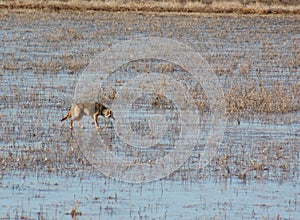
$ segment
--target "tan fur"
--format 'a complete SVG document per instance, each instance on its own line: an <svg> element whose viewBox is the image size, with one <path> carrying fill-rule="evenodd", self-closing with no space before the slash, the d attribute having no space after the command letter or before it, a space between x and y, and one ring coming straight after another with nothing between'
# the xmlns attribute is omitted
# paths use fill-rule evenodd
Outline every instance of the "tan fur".
<svg viewBox="0 0 300 220"><path fill-rule="evenodd" d="M71 117L70 126L71 131L73 127L73 121L78 121L78 125L81 126L79 122L83 116L87 115L93 117L94 122L96 129L101 128L98 124L97 120L99 115L102 115L103 117L115 119L114 118L112 114L112 111L105 106L101 103L96 102L94 103L80 103L74 104L68 112L66 116L61 119L61 121L63 121Z"/></svg>

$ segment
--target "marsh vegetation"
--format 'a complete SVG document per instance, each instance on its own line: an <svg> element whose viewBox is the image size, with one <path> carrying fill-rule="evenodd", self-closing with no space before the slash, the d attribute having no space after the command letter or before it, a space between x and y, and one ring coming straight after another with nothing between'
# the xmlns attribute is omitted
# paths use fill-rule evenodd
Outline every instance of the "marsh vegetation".
<svg viewBox="0 0 300 220"><path fill-rule="evenodd" d="M300 14L299 0L151 0L147 1L125 0L100 0L102 1L94 0L84 1L74 0L38 1L28 0L18 1L4 0L0 6L0 8L21 9L32 9L54 11L66 10L83 11L95 11L118 12L122 11L145 12L157 12L162 13L162 12L193 13L226 13L249 14Z"/></svg>
<svg viewBox="0 0 300 220"><path fill-rule="evenodd" d="M49 7L44 11L36 10L38 3L2 1L0 12L0 165L1 172L0 185L1 198L0 217L4 219L44 218L48 219L112 217L143 218L199 218L203 216L207 218L234 218L242 216L246 218L287 218L296 219L299 213L300 127L300 60L299 15L278 15L264 16L258 15L163 13L127 10L116 13L93 10L62 10L77 4L78 8L111 3L101 2L56 1L59 9ZM75 138L70 135L68 125L58 122L72 102L77 79L93 57L120 41L149 36L175 39L190 46L200 53L209 64L223 86L228 124L222 145L209 165L200 169L198 163L201 149L195 148L190 158L181 168L165 179L154 183L132 185L108 179L99 173L91 163L84 158ZM116 71L116 76L123 72L129 74L153 71L172 74L182 69L174 64L155 60L148 60L129 63ZM132 108L137 111L142 103L160 109L176 109L172 103L163 97L144 96L145 100L136 100ZM196 85L189 90L199 101L196 105L207 114L208 102L200 85ZM174 8L203 3L204 9L221 3L215 1L210 5L200 2L174 1ZM102 99L109 104L118 94L118 90L105 92ZM277 1L278 6L298 8L298 5ZM113 79L117 89L124 82L117 77ZM127 150L123 148L110 148L118 154ZM163 156L168 149L160 149L156 156ZM134 124L134 130L141 132L141 124ZM184 199L176 203L175 192ZM171 6L169 1L152 2ZM113 125L103 135L113 131ZM57 196L59 191L63 196ZM133 161L135 156L130 155ZM199 216L200 209L203 215Z"/></svg>

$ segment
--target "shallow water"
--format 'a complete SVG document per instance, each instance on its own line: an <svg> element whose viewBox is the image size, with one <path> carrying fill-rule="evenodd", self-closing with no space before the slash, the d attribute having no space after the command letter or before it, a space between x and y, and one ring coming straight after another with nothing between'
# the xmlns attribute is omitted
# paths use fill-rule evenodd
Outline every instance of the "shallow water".
<svg viewBox="0 0 300 220"><path fill-rule="evenodd" d="M33 173L21 172L16 172L2 177L1 202L2 218L12 218L24 216L36 219L41 216L47 219L70 219L71 208L76 207L77 212L81 212L79 219L125 218L134 219L144 218L167 219L199 219L214 218L221 219L228 218L259 219L263 218L272 219L279 217L286 219L296 219L299 215L299 182L286 181L282 183L274 181L251 181L244 183L239 179L216 180L181 181L165 180L138 185L133 185L107 179L96 174L91 175L82 173L77 176L72 176L44 174L37 176Z"/></svg>
<svg viewBox="0 0 300 220"><path fill-rule="evenodd" d="M221 16L214 15L186 16L173 14L164 16L142 15L131 13L47 13L22 13L12 12L1 19L0 76L0 151L1 174L0 183L0 218L9 219L31 218L60 219L71 219L71 209L76 209L78 219L209 219L276 219L297 219L300 212L299 163L300 130L299 91L292 86L299 85L299 64L296 58L299 51L300 36L296 30L299 23L299 17ZM103 176L91 158L85 158L87 149L82 147L76 132L82 132L75 122L73 137L69 132L69 124L59 121L66 113L73 100L77 81L83 69L95 55L119 41L144 36L169 37L189 45L201 53L218 76L225 94L232 85L251 87L262 83L268 88L273 88L275 82L294 89L288 102L295 110L282 113L272 113L242 112L238 122L235 117L229 118L223 141L208 165L202 168L199 163L199 154L203 153L203 142L192 150L190 158L177 170L165 179L148 183L132 184L119 181ZM107 130L96 132L91 118L83 119L85 133L98 135L105 144L112 143L110 150L117 156L131 162L136 159L146 161L153 157L162 157L172 151L178 132L176 128L180 122L175 104L162 97L164 105L162 109L151 110L152 97L146 94L131 105L133 130L148 134L150 126L142 120L145 115L166 115L170 128L157 147L135 149L121 143L116 134L115 123L109 121ZM160 64L158 60L144 60L130 63L117 69L107 81L112 86L115 79L120 79L114 86L118 89L134 74L147 70L155 74ZM205 138L210 128L206 122L210 119L210 111L204 108L201 127L201 138ZM181 79L187 88L195 83L186 74ZM178 79L181 68L175 66L173 72ZM198 94L198 99L207 102L206 98ZM165 130L160 126L156 135ZM199 27L198 31L191 31L194 26ZM98 147L92 143L86 147ZM113 101L106 99L108 106ZM99 122L104 125L102 117Z"/></svg>

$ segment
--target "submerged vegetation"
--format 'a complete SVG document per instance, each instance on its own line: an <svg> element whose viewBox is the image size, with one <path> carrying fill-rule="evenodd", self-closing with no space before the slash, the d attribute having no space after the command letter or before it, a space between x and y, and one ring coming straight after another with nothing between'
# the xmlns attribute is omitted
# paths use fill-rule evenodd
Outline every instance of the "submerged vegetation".
<svg viewBox="0 0 300 220"><path fill-rule="evenodd" d="M88 1L44 1L22 0L18 1L2 0L0 4L0 158L2 201L0 219L33 219L92 218L119 217L125 213L129 219L153 218L153 212L160 219L167 219L174 208L179 210L178 218L189 217L186 212L195 210L193 217L198 215L199 210L208 210L206 218L241 218L292 218L299 213L299 193L296 189L299 181L300 154L299 150L300 78L299 0L245 0L235 1L201 0L123 1L119 0L103 1L92 0ZM203 145L196 146L187 162L164 180L155 184L128 185L105 178L88 159L84 157L75 135L70 134L68 125L59 123L60 119L72 102L78 78L92 58L120 41L143 37L154 37L171 38L194 48L208 63L222 85L225 99L228 124L223 141L216 154L206 166L199 166L203 150ZM203 88L192 80L187 73L180 75L182 68L171 62L148 59L130 62L111 73L109 80L115 89L100 93L100 97L109 103L118 97L118 86L125 82L123 76L130 78L130 74L146 73L167 74L184 80L202 115L209 114L209 102ZM154 109L159 113L173 112L169 119L175 119L173 133L168 131L170 136L177 136L180 130L176 127L181 122L175 103L162 95L148 95L137 98L131 105L133 111ZM122 147L106 146L114 155L123 156L130 162L145 161L151 166L155 159L149 160L147 153L126 144ZM148 134L149 126L144 120L131 122L134 132L140 135ZM170 151L162 142L161 146L150 148L150 156L162 157ZM111 124L100 136L112 140L116 131ZM174 197L183 188L184 197L189 194L188 201L175 201ZM276 187L262 187L262 183L275 183ZM232 189L230 198L226 198L227 185ZM289 195L277 194L283 186ZM212 193L221 195L222 199L213 197L214 203L210 199ZM205 180L215 189L206 189ZM178 217L172 213L171 218Z"/></svg>
<svg viewBox="0 0 300 220"><path fill-rule="evenodd" d="M151 13L144 14L128 12L119 13L66 11L62 13L50 11L46 13L32 10L1 9L1 22L2 39L0 43L0 80L2 89L0 95L2 111L0 117L2 127L0 140L2 144L1 165L3 170L15 168L32 168L29 164L44 167L50 172L61 170L56 164L82 163L78 151L73 151L71 138L63 139L71 146L67 150L59 147L60 140L56 137L53 139L51 134L61 136L66 128L57 121L71 102L78 76L93 57L118 41L144 36L169 37L190 45L206 59L222 84L225 97L227 114L230 124L243 121L249 123L270 123L275 127L279 124L299 123L297 119L300 109L299 59L300 55L298 31L300 16L277 16L267 17L255 15L238 17L228 16L162 14L161 16L155 16ZM169 72L170 76L179 69L173 64L169 63L158 64L149 62L129 63L128 67L137 72L157 71L159 73ZM298 142L296 137L286 144L274 142L269 146L269 138L261 140L262 148L278 148L288 146L290 150L295 150ZM290 167L295 165L292 158L300 156L293 152L287 157L278 157L283 164L265 163L269 170L275 167ZM201 86L189 89L194 98L206 96ZM252 169L254 158L243 158L246 171ZM23 142L33 141L43 144L37 149L27 145L17 145ZM200 110L205 110L209 107L205 98L196 103ZM220 155L217 163L224 164L223 157L232 158L228 152ZM112 95L108 90L107 97L108 101L117 94ZM70 1L65 3L74 5L75 1ZM115 80L116 85L121 83L120 79ZM5 1L6 5L13 1ZM246 141L246 145L252 145Z"/></svg>

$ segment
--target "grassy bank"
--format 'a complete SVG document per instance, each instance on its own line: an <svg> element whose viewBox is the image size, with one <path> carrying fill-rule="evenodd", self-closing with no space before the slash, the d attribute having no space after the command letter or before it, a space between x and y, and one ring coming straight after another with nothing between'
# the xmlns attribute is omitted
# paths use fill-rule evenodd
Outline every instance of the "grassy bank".
<svg viewBox="0 0 300 220"><path fill-rule="evenodd" d="M88 1L70 0L45 1L23 0L17 1L11 0L0 1L0 9L31 9L56 11L63 10L68 10L85 11L89 10L96 11L108 11L112 12L121 11L159 12L195 13L226 13L249 14L300 14L300 4L299 0L276 0L272 1L268 0L160 0L162 1L154 0L147 1L125 0L109 0L105 1L93 0Z"/></svg>

